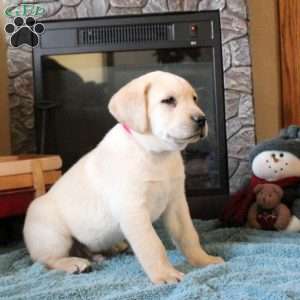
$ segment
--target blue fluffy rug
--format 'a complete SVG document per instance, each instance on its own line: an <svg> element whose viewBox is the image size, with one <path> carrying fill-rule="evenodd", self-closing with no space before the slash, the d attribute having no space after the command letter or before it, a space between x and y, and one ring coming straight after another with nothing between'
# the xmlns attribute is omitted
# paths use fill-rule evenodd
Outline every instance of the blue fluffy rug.
<svg viewBox="0 0 300 300"><path fill-rule="evenodd" d="M195 299L208 300L221 299L239 300L254 299L300 299L300 235L296 233L285 233L258 231L240 228L220 228L217 221L202 222L195 220L195 226L201 234L202 242L208 252L224 257L227 262L223 265L217 265L204 268L194 268L189 265L181 254L173 248L164 231L159 226L158 231L168 249L168 254L171 261L178 269L186 273L183 281L178 284L156 286L150 283L134 256L130 254L123 254L106 261L99 265L94 265L93 272L86 274L70 275L57 271L48 271L40 263L32 263L25 249L21 248L0 255L0 299L33 299L99 299L103 300L114 299L148 299L190 300Z"/></svg>

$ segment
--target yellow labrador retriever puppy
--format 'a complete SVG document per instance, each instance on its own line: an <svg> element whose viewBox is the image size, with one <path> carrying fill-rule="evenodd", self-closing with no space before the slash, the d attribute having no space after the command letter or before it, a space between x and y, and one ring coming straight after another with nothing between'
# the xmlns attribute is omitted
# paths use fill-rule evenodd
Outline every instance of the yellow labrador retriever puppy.
<svg viewBox="0 0 300 300"><path fill-rule="evenodd" d="M94 253L98 253L111 247L126 238L150 280L155 283L168 283L180 281L184 274L175 269L170 263L163 245L151 224L162 215L165 225L175 244L182 252L193 266L202 266L224 262L221 258L208 255L201 247L197 233L192 223L187 204L184 188L184 167L180 152L188 143L195 142L207 135L207 124L204 114L197 104L197 96L195 91L187 81L182 78L166 72L156 71L134 79L118 91L112 98L109 104L109 110L119 123L109 131L99 145L76 163L50 190L47 194L33 201L28 210L24 230L25 241L32 259L43 263L50 268L63 270L67 272L85 271L91 264L89 260L68 255L74 238Z"/></svg>

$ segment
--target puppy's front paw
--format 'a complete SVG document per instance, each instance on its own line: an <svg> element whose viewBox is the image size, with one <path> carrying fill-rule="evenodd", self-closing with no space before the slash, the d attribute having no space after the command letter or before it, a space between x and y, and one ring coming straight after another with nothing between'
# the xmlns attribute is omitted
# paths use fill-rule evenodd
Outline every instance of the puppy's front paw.
<svg viewBox="0 0 300 300"><path fill-rule="evenodd" d="M189 263L194 266L206 266L212 264L220 264L224 263L224 262L223 258L216 256L204 255L206 256L200 256L193 258L189 260Z"/></svg>
<svg viewBox="0 0 300 300"><path fill-rule="evenodd" d="M184 277L184 273L181 272L172 267L168 267L168 268L161 269L156 272L155 272L149 276L151 281L156 284L163 284L176 283L180 282L183 278Z"/></svg>

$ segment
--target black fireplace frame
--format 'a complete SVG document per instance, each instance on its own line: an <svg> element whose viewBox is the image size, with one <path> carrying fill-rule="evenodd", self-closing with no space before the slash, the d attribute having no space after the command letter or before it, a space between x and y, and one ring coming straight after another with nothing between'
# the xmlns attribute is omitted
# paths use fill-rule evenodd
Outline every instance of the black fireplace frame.
<svg viewBox="0 0 300 300"><path fill-rule="evenodd" d="M222 51L219 11L203 11L199 12L164 13L156 14L110 16L95 18L68 20L43 21L46 31L41 35L39 45L33 49L34 89L34 98L37 152L45 154L46 126L47 114L51 109L55 109L56 104L44 98L43 91L42 57L51 55L85 53L134 50L144 50L166 48L207 47L213 47L213 57L215 81L214 91L216 102L216 128L219 139L220 150L219 148L220 182L221 188L205 190L201 191L201 196L192 194L188 195L188 201L192 216L207 219L214 218L218 216L229 194L226 135L223 76ZM118 42L123 38L119 36L112 40L106 36L107 41L103 43L99 42L99 35L94 35L93 30L100 27L111 28L117 28L125 25L136 26L147 24L154 26L160 26L156 24L166 24L170 25L163 34L159 29L153 32L154 36L147 37L144 41L135 40ZM196 25L196 33L191 29L191 25ZM157 33L166 35L165 37L157 36ZM172 39L176 34L176 40Z"/></svg>

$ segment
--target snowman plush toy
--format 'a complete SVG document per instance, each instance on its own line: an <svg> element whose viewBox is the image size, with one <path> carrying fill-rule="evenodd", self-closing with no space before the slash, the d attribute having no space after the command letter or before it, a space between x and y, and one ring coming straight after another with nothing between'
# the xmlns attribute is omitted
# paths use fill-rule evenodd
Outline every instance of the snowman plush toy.
<svg viewBox="0 0 300 300"><path fill-rule="evenodd" d="M250 161L253 175L246 186L236 193L232 195L225 207L220 220L227 225L240 226L245 225L249 208L255 200L254 188L259 184L270 183L278 185L283 189L284 193L282 202L290 208L292 215L291 221L286 229L288 231L300 231L300 126L292 125L281 131L279 137L263 142L254 147L250 154Z"/></svg>

